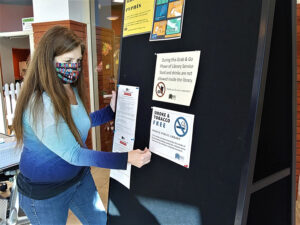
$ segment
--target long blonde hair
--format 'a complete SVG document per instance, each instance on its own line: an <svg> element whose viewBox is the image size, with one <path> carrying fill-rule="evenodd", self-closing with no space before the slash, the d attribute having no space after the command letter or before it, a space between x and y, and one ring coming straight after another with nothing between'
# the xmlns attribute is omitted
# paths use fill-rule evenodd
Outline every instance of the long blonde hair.
<svg viewBox="0 0 300 225"><path fill-rule="evenodd" d="M54 65L54 58L70 51L81 45L82 55L84 54L85 47L81 39L76 36L74 32L65 27L59 26L54 26L45 33L41 39L36 49L27 71L22 89L17 101L13 123L13 129L15 132L18 146L23 143L23 114L31 100L34 101L30 105L30 110L33 121L36 125L37 120L41 119L40 115L44 108L42 95L45 91L50 98L53 105L56 125L61 117L67 124L78 143L82 146L84 146L84 144L72 118L70 102L62 82L57 76ZM84 90L83 74L81 73L78 80L71 86L77 87L78 93L87 111L86 102L84 94Z"/></svg>

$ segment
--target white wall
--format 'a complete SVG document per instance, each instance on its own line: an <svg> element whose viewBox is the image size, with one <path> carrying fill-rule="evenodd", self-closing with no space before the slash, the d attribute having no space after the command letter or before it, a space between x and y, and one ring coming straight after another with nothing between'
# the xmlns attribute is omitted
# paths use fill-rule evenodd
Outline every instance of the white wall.
<svg viewBox="0 0 300 225"><path fill-rule="evenodd" d="M85 23L89 23L89 6L88 1L90 0L69 0L69 19L72 20L79 22Z"/></svg>
<svg viewBox="0 0 300 225"><path fill-rule="evenodd" d="M89 19L89 0L33 0L33 4L34 22L36 23L41 22L45 22L65 20L72 20L84 23L88 23Z"/></svg>
<svg viewBox="0 0 300 225"><path fill-rule="evenodd" d="M69 0L33 0L33 6L34 22L47 22L52 21L69 20Z"/></svg>
<svg viewBox="0 0 300 225"><path fill-rule="evenodd" d="M10 39L5 37L1 37L3 38L0 38L0 48L1 62L2 68L3 80L4 84L7 83L11 83L15 81L14 78L13 58L12 53L12 48L30 49L29 41L29 37L23 38L16 38Z"/></svg>

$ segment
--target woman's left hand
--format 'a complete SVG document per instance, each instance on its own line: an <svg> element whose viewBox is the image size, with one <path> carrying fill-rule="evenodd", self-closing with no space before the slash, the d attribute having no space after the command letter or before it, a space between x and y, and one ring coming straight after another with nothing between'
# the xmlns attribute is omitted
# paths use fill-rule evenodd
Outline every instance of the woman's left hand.
<svg viewBox="0 0 300 225"><path fill-rule="evenodd" d="M110 106L113 112L115 112L116 100L116 92L114 91L112 91L112 97L110 101Z"/></svg>

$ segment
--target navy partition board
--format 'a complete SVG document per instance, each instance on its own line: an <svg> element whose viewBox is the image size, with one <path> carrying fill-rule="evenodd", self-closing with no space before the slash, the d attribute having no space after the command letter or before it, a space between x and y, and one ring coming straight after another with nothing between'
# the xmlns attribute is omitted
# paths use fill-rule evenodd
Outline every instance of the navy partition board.
<svg viewBox="0 0 300 225"><path fill-rule="evenodd" d="M259 83L264 87L255 89L257 75L262 81L266 80L268 57L272 28L275 1L267 0L253 0L249 1L239 0L216 1L200 0L186 0L182 38L177 40L149 42L149 34L122 38L121 61L119 75L119 84L135 86L140 87L135 146L142 149L149 144L149 140L152 106L190 113L195 115L190 167L187 169L163 158L153 154L151 163L140 169L133 167L131 174L131 186L130 191L114 180L110 179L108 215L108 225L233 225L246 224L248 218L243 218L250 199L249 183L245 176L253 163L250 157L256 157L251 153L253 145L253 135L258 137L259 133L255 128L260 127L260 118L257 122L257 110L251 115L253 104L263 101L265 82ZM201 50L201 55L198 76L192 101L189 107L155 101L152 101L152 93L156 60L156 53L175 52ZM248 224L265 224L269 223L250 222L256 213L250 206L251 216L248 220ZM290 180L281 185L290 190ZM291 1L286 1L287 7L291 7ZM242 176L247 180L244 188ZM279 63L273 60L274 68ZM283 221L290 221L288 215ZM269 224L283 224L275 221ZM262 111L262 103L257 109ZM267 175L276 172L276 168ZM259 170L254 177L259 177ZM243 196L242 187L246 190ZM266 47L259 50L260 45ZM244 173L245 165L249 165ZM261 28L266 28L263 34ZM291 55L291 49L286 54ZM287 84L292 88L291 82ZM239 210L240 216L236 216ZM264 19L271 23L266 23Z"/></svg>

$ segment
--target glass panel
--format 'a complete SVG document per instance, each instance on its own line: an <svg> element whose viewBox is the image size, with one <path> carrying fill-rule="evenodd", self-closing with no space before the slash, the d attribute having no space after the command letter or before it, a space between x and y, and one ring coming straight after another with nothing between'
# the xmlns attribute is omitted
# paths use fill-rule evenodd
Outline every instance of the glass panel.
<svg viewBox="0 0 300 225"><path fill-rule="evenodd" d="M96 37L96 49L95 49L97 57L97 66L96 68L98 80L99 104L99 108L102 108L106 106L110 103L110 98L106 96L111 94L113 90L116 90L116 86L118 73L119 60L121 28L122 24L122 19L123 3L116 3L110 0L95 0L95 28L94 26ZM114 124L113 122L110 122L100 127L101 137L101 151L112 151L112 144Z"/></svg>

